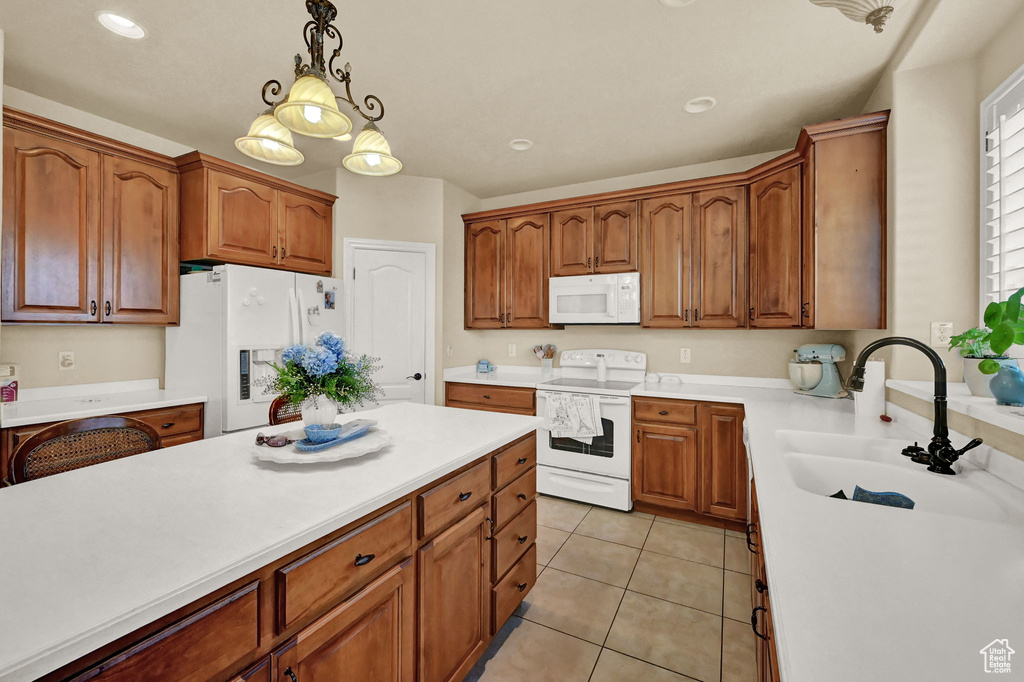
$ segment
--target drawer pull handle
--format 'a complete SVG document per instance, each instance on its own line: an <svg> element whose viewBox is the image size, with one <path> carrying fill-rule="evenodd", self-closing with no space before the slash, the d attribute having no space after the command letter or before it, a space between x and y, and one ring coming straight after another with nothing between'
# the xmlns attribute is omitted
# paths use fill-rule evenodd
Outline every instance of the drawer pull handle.
<svg viewBox="0 0 1024 682"><path fill-rule="evenodd" d="M528 460L528 458L524 457L517 459L517 465L525 464Z"/></svg>
<svg viewBox="0 0 1024 682"><path fill-rule="evenodd" d="M518 592L522 592L528 587L528 583L521 583L517 585Z"/></svg>
<svg viewBox="0 0 1024 682"><path fill-rule="evenodd" d="M491 396L486 394L485 393L482 397L485 399L491 399Z"/></svg>
<svg viewBox="0 0 1024 682"><path fill-rule="evenodd" d="M176 424L173 422L169 422L167 423L162 424L162 428L166 429L172 427Z"/></svg>
<svg viewBox="0 0 1024 682"><path fill-rule="evenodd" d="M659 415L664 416L668 415L668 411L664 410L660 411L659 410Z"/></svg>
<svg viewBox="0 0 1024 682"><path fill-rule="evenodd" d="M758 622L758 612L761 611L768 612L765 606L759 606L752 609L751 622L751 626L754 634L766 642L768 639L767 635L759 632L757 628Z"/></svg>
<svg viewBox="0 0 1024 682"><path fill-rule="evenodd" d="M488 535L486 539L489 540L493 539L494 535L494 523L492 518L486 516L485 520L489 525L489 530Z"/></svg>
<svg viewBox="0 0 1024 682"><path fill-rule="evenodd" d="M292 682L298 682L298 679L296 675L292 670L290 666L284 671L284 675L288 676Z"/></svg>
<svg viewBox="0 0 1024 682"><path fill-rule="evenodd" d="M90 305L90 314L92 315L96 315L97 311L97 303L95 300L91 300Z"/></svg>
<svg viewBox="0 0 1024 682"><path fill-rule="evenodd" d="M375 554L361 555L363 554L357 554L354 565L358 567L364 566L370 563L375 558Z"/></svg>
<svg viewBox="0 0 1024 682"><path fill-rule="evenodd" d="M527 495L523 493L519 493L518 495L517 493L517 498L525 501L527 499Z"/></svg>
<svg viewBox="0 0 1024 682"><path fill-rule="evenodd" d="M466 501L471 497L472 493L473 492L467 492L463 493L459 493L459 501Z"/></svg>
<svg viewBox="0 0 1024 682"><path fill-rule="evenodd" d="M753 541L751 536L757 534L757 527L755 523L748 523L746 530L746 541L748 550L754 554L758 554L757 545Z"/></svg>
<svg viewBox="0 0 1024 682"><path fill-rule="evenodd" d="M528 536L518 536L517 540L519 544L523 544L528 540Z"/></svg>
<svg viewBox="0 0 1024 682"><path fill-rule="evenodd" d="M759 579L755 579L755 589L760 595L764 593L769 589L766 583Z"/></svg>
<svg viewBox="0 0 1024 682"><path fill-rule="evenodd" d="M110 316L112 311L112 307L110 301L106 301L105 303L104 310L105 315Z"/></svg>

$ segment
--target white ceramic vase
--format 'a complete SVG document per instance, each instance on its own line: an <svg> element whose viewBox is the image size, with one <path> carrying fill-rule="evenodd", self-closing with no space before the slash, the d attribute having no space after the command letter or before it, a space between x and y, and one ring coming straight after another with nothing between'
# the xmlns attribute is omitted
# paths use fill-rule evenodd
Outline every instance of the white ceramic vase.
<svg viewBox="0 0 1024 682"><path fill-rule="evenodd" d="M964 358L963 373L964 381L973 396L992 398L994 397L989 386L994 374L982 374L978 368L982 358ZM1010 358L996 360L1001 365L1007 364L1018 365L1017 359Z"/></svg>
<svg viewBox="0 0 1024 682"><path fill-rule="evenodd" d="M336 403L328 398L324 395L315 395L309 397L302 403L301 412L304 426L309 426L334 423L338 413L338 407Z"/></svg>

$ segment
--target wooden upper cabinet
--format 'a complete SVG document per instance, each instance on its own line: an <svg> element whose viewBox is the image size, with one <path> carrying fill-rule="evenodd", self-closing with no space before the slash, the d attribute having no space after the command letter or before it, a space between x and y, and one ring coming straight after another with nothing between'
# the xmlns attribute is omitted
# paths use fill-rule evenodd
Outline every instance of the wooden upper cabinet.
<svg viewBox="0 0 1024 682"><path fill-rule="evenodd" d="M225 173L212 170L209 174L209 214L207 226L209 245L209 256L232 262L259 265L272 265L278 262L278 237L277 233L278 213L278 193L274 188Z"/></svg>
<svg viewBox="0 0 1024 682"><path fill-rule="evenodd" d="M690 325L691 277L691 194L682 194L643 200L642 206L641 252L642 295L641 316L643 326L676 328Z"/></svg>
<svg viewBox="0 0 1024 682"><path fill-rule="evenodd" d="M103 299L102 320L146 324L176 324L178 319L178 173L129 159L106 157L103 163Z"/></svg>
<svg viewBox="0 0 1024 682"><path fill-rule="evenodd" d="M802 323L803 241L802 216L803 212L801 166L797 165L773 173L752 183L750 189L750 208L749 249L750 267L749 290L750 301L749 316L751 327L770 328L800 327Z"/></svg>
<svg viewBox="0 0 1024 682"><path fill-rule="evenodd" d="M634 425L636 432L633 448L633 472L632 491L634 500L673 509L693 511L698 510L698 430L692 427L644 425Z"/></svg>
<svg viewBox="0 0 1024 682"><path fill-rule="evenodd" d="M549 236L547 213L509 219L506 227L507 241L506 257L507 261L506 309L505 326L517 328L545 328L549 326L548 318Z"/></svg>
<svg viewBox="0 0 1024 682"><path fill-rule="evenodd" d="M86 322L99 320L100 274L101 155L76 143L4 126L2 264L2 320L9 322Z"/></svg>
<svg viewBox="0 0 1024 682"><path fill-rule="evenodd" d="M585 208L560 211L553 213L551 217L551 276L585 275L592 272L593 255L593 228L594 210L591 206Z"/></svg>
<svg viewBox="0 0 1024 682"><path fill-rule="evenodd" d="M319 270L325 274L331 274L332 258L331 248L332 240L332 226L331 207L302 197L281 193L279 204L279 243L280 249L279 262L287 267L305 271Z"/></svg>
<svg viewBox="0 0 1024 682"><path fill-rule="evenodd" d="M738 186L694 193L693 224L695 248L693 262L695 287L692 317L694 327L734 328L747 326L746 298L747 220L746 187Z"/></svg>
<svg viewBox="0 0 1024 682"><path fill-rule="evenodd" d="M502 328L505 320L505 278L504 273L506 238L506 220L470 224L466 226L465 253L465 325L467 329Z"/></svg>
<svg viewBox="0 0 1024 682"><path fill-rule="evenodd" d="M638 271L638 205L636 201L626 201L594 206L593 227L593 236L594 272L600 274Z"/></svg>
<svg viewBox="0 0 1024 682"><path fill-rule="evenodd" d="M725 519L741 521L746 520L747 504L747 461L742 432L743 428L744 410L742 406L707 403L702 403L698 410L700 443L701 475L700 511L705 514Z"/></svg>

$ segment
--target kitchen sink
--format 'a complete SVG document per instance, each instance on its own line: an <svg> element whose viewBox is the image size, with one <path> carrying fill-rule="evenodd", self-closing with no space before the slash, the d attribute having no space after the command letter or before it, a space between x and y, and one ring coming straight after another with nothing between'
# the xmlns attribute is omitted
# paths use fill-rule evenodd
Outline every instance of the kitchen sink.
<svg viewBox="0 0 1024 682"><path fill-rule="evenodd" d="M892 463L900 458L902 449L911 444L904 440L873 438L800 431L784 430L775 433L783 451L814 454L825 457L846 458L875 462ZM927 445L927 441L921 445Z"/></svg>

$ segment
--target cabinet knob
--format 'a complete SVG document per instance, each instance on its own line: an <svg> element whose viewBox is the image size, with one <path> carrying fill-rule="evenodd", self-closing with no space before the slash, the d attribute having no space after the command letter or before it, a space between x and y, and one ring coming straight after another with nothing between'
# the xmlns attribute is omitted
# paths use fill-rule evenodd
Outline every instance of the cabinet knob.
<svg viewBox="0 0 1024 682"><path fill-rule="evenodd" d="M750 306L748 316L749 316L749 320L752 321L754 320L754 308Z"/></svg>
<svg viewBox="0 0 1024 682"><path fill-rule="evenodd" d="M466 501L471 498L472 493L471 490L470 492L460 493L459 496L459 501Z"/></svg>
<svg viewBox="0 0 1024 682"><path fill-rule="evenodd" d="M106 301L105 303L104 310L105 315L111 315L112 307L110 301Z"/></svg>
<svg viewBox="0 0 1024 682"><path fill-rule="evenodd" d="M284 258L286 257L286 248L284 247L282 247L281 252L281 257Z"/></svg>
<svg viewBox="0 0 1024 682"><path fill-rule="evenodd" d="M518 592L522 592L528 587L528 583L521 583L517 585Z"/></svg>
<svg viewBox="0 0 1024 682"><path fill-rule="evenodd" d="M754 523L748 523L746 530L746 542L749 551L755 554L758 554L757 546L752 539L752 535L757 535L757 525Z"/></svg>
<svg viewBox="0 0 1024 682"><path fill-rule="evenodd" d="M760 595L764 593L769 589L766 583L759 579L755 579L755 589Z"/></svg>
<svg viewBox="0 0 1024 682"><path fill-rule="evenodd" d="M697 308L693 308L693 316L694 322L698 321L699 317L699 312Z"/></svg>
<svg viewBox="0 0 1024 682"><path fill-rule="evenodd" d="M490 399L491 397L490 395L486 394L485 393L482 397L485 399Z"/></svg>
<svg viewBox="0 0 1024 682"><path fill-rule="evenodd" d="M362 555L358 553L355 559L354 565L358 567L365 566L375 559L375 554Z"/></svg>
<svg viewBox="0 0 1024 682"><path fill-rule="evenodd" d="M90 314L94 316L97 312L97 303L94 299L90 303Z"/></svg>
<svg viewBox="0 0 1024 682"><path fill-rule="evenodd" d="M636 435L636 442L639 443L640 443L640 432L641 431L637 430Z"/></svg>
<svg viewBox="0 0 1024 682"><path fill-rule="evenodd" d="M524 544L528 540L528 536L519 536L518 535L517 540L519 544Z"/></svg>
<svg viewBox="0 0 1024 682"><path fill-rule="evenodd" d="M588 269L591 267L591 260L592 260L589 256L588 259L587 265Z"/></svg>
<svg viewBox="0 0 1024 682"><path fill-rule="evenodd" d="M759 632L757 627L758 623L758 611L767 612L766 606L757 606L752 610L751 621L751 626L754 634L766 642L768 639L767 635Z"/></svg>
<svg viewBox="0 0 1024 682"><path fill-rule="evenodd" d="M295 673L293 672L291 667L287 667L283 674L290 678L291 682L298 682L298 679Z"/></svg>
<svg viewBox="0 0 1024 682"><path fill-rule="evenodd" d="M684 321L689 321L689 309L686 309L684 313Z"/></svg>
<svg viewBox="0 0 1024 682"><path fill-rule="evenodd" d="M175 425L175 423L173 422L170 422L162 424L162 428L166 429L171 427Z"/></svg>
<svg viewBox="0 0 1024 682"><path fill-rule="evenodd" d="M528 458L524 457L517 459L517 465L525 464L528 460Z"/></svg>
<svg viewBox="0 0 1024 682"><path fill-rule="evenodd" d="M527 495L523 493L519 493L518 495L517 493L517 498L521 500L527 500Z"/></svg>
<svg viewBox="0 0 1024 682"><path fill-rule="evenodd" d="M664 416L668 415L668 411L662 410L663 411L659 411L659 415Z"/></svg>
<svg viewBox="0 0 1024 682"><path fill-rule="evenodd" d="M802 317L807 318L809 317L808 306L811 305L807 302L806 302L802 304L801 309L801 313Z"/></svg>
<svg viewBox="0 0 1024 682"><path fill-rule="evenodd" d="M277 257L278 247L275 245L273 248L272 256L275 260Z"/></svg>

